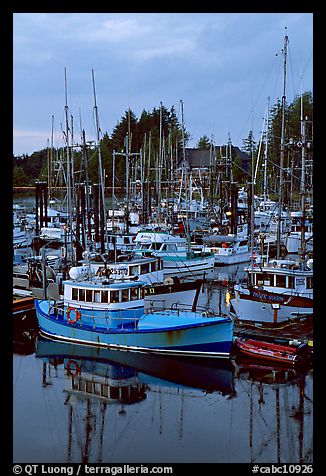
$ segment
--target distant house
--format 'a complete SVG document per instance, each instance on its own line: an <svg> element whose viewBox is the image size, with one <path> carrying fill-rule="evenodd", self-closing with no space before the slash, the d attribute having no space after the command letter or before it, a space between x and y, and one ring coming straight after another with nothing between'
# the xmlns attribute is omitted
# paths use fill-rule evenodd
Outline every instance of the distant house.
<svg viewBox="0 0 326 476"><path fill-rule="evenodd" d="M210 158L211 154L210 150L199 149L195 148L185 148L185 159L186 163L183 163L183 159L181 155L178 162L177 167L180 171L184 166L189 170L193 171L200 170L201 173L204 173L209 170L210 164ZM232 146L232 156L240 159L242 169L248 172L251 159L249 155L242 151L236 146ZM226 146L222 146L222 154L225 155ZM219 151L221 146L215 146L215 151Z"/></svg>

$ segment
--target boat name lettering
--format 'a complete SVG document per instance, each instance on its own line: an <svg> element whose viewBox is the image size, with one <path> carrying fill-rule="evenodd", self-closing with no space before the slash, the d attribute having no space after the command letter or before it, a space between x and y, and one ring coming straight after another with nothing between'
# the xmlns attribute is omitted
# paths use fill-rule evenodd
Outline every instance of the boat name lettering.
<svg viewBox="0 0 326 476"><path fill-rule="evenodd" d="M253 297L260 298L258 299L263 299L269 301L274 301L283 302L284 299L283 296L275 295L254 291L253 292Z"/></svg>
<svg viewBox="0 0 326 476"><path fill-rule="evenodd" d="M110 268L109 270L110 274L126 274L128 270L125 268Z"/></svg>

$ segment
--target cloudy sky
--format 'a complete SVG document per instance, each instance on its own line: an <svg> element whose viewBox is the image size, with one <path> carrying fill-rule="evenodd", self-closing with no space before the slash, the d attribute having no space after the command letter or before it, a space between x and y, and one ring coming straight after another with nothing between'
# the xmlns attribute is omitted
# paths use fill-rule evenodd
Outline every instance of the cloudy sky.
<svg viewBox="0 0 326 476"><path fill-rule="evenodd" d="M92 70L94 71L99 119L101 131L110 133L130 106L138 118L143 109L150 111L161 103L169 109L174 106L181 122L180 100L183 101L185 126L192 138L188 146L194 146L202 135L213 136L215 144L226 144L229 132L233 144L240 146L252 128L255 139L259 139L268 98L273 105L283 94L283 60L282 51L285 34L289 35L286 94L288 102L303 91L312 90L313 13L14 13L13 61L14 125L13 151L16 156L45 148L51 137L52 116L54 116L54 147L64 145L62 130L65 126L65 111L64 69L67 71L67 91L69 112L73 116L75 138L79 142L81 123L86 132L86 140L94 140L95 134Z"/></svg>

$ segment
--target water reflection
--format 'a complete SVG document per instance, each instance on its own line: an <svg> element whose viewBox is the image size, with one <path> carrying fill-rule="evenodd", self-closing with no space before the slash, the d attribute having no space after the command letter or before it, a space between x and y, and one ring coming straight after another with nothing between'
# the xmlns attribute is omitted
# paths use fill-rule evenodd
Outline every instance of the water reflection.
<svg viewBox="0 0 326 476"><path fill-rule="evenodd" d="M179 387L183 386L202 389L207 392L218 391L224 395L234 393L233 376L233 366L230 360L213 361L209 360L197 362L197 360L181 359L131 352L123 352L94 347L83 346L51 341L38 336L35 354L37 358L45 358L50 365L59 360L63 365L68 376L73 377L78 375L81 379L84 373L95 375L105 379L117 378L121 383L126 376L134 375L147 384L152 383L151 376L158 383L166 386L169 381ZM98 396L98 389L94 389L94 393ZM72 362L74 369L73 373L71 370ZM102 395L102 388L99 394Z"/></svg>
<svg viewBox="0 0 326 476"><path fill-rule="evenodd" d="M36 360L39 364L39 386L53 405L48 407L60 428L61 444L55 443L57 461L90 463L103 462L109 463L116 462L245 462L306 463L312 461L312 375L289 369L237 361L196 361L142 354L114 351L51 341L37 336L35 351ZM54 459L50 450L35 457L31 461L46 462Z"/></svg>

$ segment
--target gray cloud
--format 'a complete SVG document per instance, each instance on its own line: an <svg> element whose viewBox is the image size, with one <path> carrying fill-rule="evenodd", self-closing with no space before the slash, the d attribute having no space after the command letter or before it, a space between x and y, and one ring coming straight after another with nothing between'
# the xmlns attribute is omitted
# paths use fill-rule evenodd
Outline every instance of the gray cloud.
<svg viewBox="0 0 326 476"><path fill-rule="evenodd" d="M150 110L162 101L165 106L178 108L180 98L184 101L186 127L193 137L193 146L201 135L213 134L218 142L226 142L228 131L238 146L249 131L248 117L254 108L255 135L259 135L267 97L271 96L272 104L281 94L282 76L281 72L282 58L280 53L286 26L290 41L288 69L288 97L300 92L301 67L305 67L302 83L303 90L312 89L312 13L231 13L227 14L213 13L110 13L46 13L14 14L14 129L31 133L29 137L16 134L14 138L14 152L18 154L43 148L50 133L52 113L58 130L63 119L64 97L64 68L67 67L69 108L79 126L80 111L87 134L94 134L91 70L95 70L96 86L102 129L110 132L129 106L138 115L143 109Z"/></svg>

